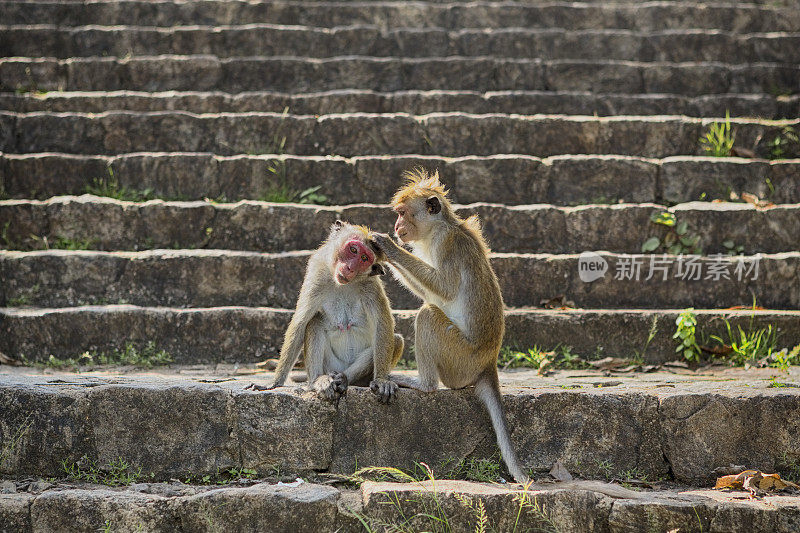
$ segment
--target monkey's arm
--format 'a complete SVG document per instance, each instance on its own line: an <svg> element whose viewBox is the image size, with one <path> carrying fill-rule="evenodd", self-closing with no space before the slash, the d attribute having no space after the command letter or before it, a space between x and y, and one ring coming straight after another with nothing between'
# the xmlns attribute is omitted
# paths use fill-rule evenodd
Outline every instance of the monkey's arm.
<svg viewBox="0 0 800 533"><path fill-rule="evenodd" d="M447 301L455 299L458 293L460 278L460 273L455 262L453 267L445 269L437 269L412 254L399 246L386 234L374 234L373 238L386 255L389 262L398 269L406 280L410 282L409 287L416 291L413 287L414 285Z"/></svg>
<svg viewBox="0 0 800 533"><path fill-rule="evenodd" d="M305 345L306 337L306 330L310 322L320 310L321 305L317 296L318 290L313 284L306 288L305 282L299 294L297 306L286 332L279 359L274 380L267 388L273 388L282 386L303 350Z"/></svg>

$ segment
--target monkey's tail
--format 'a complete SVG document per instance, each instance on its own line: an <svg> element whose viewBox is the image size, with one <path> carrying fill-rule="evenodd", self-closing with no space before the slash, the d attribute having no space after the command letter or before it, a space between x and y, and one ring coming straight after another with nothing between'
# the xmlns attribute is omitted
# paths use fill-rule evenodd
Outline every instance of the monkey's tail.
<svg viewBox="0 0 800 533"><path fill-rule="evenodd" d="M507 421L503 411L499 385L499 379L495 369L494 373L491 369L482 373L475 385L475 393L488 411L502 456L511 474L518 483L526 484L529 480L516 455L511 444L509 433L507 427Z"/></svg>

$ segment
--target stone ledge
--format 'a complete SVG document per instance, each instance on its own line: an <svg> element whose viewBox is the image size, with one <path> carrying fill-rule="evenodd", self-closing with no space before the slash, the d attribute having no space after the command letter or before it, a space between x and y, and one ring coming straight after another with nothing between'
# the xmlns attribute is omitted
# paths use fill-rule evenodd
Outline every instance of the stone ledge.
<svg viewBox="0 0 800 533"><path fill-rule="evenodd" d="M0 435L4 453L1 473L8 475L62 476L62 461L77 462L84 456L104 462L122 458L159 478L208 473L234 467L252 468L264 473L277 466L284 472L322 471L348 473L367 465L412 468L420 460L438 469L444 462L470 457L489 457L495 448L493 431L483 410L469 391L444 390L429 395L402 389L391 406L382 406L367 388L352 387L337 406L319 400L311 393L289 387L262 394L242 390L254 377L232 374L209 377L209 372L179 373L150 372L122 374L106 371L77 374L10 369L0 374ZM737 464L772 472L800 449L800 393L795 387L772 388L765 372L738 375L734 373L693 376L647 374L616 379L572 373L573 377L540 378L531 372L503 373L504 401L514 445L524 466L545 472L558 459L581 477L633 471L654 480L671 474L680 482L709 483L716 467ZM458 424L442 423L449 419L459 420ZM254 376L259 383L269 375ZM797 381L796 373L783 379Z"/></svg>
<svg viewBox="0 0 800 533"><path fill-rule="evenodd" d="M137 250L167 248L204 248L267 252L314 249L326 238L330 225L337 218L369 226L378 232L390 229L396 218L387 205L355 205L333 206L282 204L248 201L229 203L155 201L136 203L89 195L50 198L46 201L26 200L0 200L0 227L13 250L33 250L43 248L42 237L54 244L60 238L89 241L93 250ZM722 243L729 239L744 246L746 254L795 251L800 230L800 205L782 205L762 210L744 203L692 202L671 207L649 204L594 205L571 208L543 205L510 207L499 204L454 205L461 217L479 214L483 231L494 253L571 253L589 250L604 250L623 253L640 253L642 243L659 231L650 221L651 215L667 211L673 213L700 237L699 244L706 254L727 253Z"/></svg>

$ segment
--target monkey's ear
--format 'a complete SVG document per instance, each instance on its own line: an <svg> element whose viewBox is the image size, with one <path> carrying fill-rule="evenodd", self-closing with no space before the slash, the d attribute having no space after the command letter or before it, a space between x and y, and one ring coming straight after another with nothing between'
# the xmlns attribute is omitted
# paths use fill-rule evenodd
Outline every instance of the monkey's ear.
<svg viewBox="0 0 800 533"><path fill-rule="evenodd" d="M332 229L340 229L346 223L340 219L336 219L332 226Z"/></svg>
<svg viewBox="0 0 800 533"><path fill-rule="evenodd" d="M382 276L386 275L386 271L382 265L378 263L374 263L371 268L371 270L368 276Z"/></svg>
<svg viewBox="0 0 800 533"><path fill-rule="evenodd" d="M429 214L433 215L438 214L441 210L441 204L438 197L432 196L425 201L426 207Z"/></svg>

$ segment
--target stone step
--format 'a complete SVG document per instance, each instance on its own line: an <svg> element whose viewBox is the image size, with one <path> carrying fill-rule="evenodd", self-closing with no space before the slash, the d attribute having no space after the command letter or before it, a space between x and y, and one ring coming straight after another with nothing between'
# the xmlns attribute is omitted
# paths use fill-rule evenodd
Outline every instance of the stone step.
<svg viewBox="0 0 800 533"><path fill-rule="evenodd" d="M347 533L364 530L354 512L373 529L381 524L423 528L444 522L454 531L473 531L480 521L470 503L484 510L486 526L493 531L587 531L613 533L649 530L707 531L711 533L739 533L756 529L778 533L794 533L800 511L800 497L778 494L749 500L742 491L730 493L683 486L636 493L616 485L577 481L571 489L547 482L532 485L527 491L495 484L438 479L434 482L395 483L367 481L357 490L305 482L297 486L261 482L250 485L208 486L156 483L143 483L119 489L68 483L51 484L42 491L0 495L0 516L12 531L23 533L63 529L78 533L93 533L108 527L131 532L144 527L153 533L184 531L265 531L282 532L309 531ZM597 489L616 492L616 497L605 495ZM520 499L526 497L531 507L521 506Z"/></svg>
<svg viewBox="0 0 800 533"><path fill-rule="evenodd" d="M410 469L420 460L439 472L444 462L490 457L497 447L489 420L471 390L441 390L431 395L401 388L392 405L381 405L367 388L351 387L337 406L292 387L254 393L243 389L250 382L265 383L270 374L243 375L206 369L205 373L153 372L125 373L106 372L82 374L13 369L0 373L0 424L5 445L11 448L1 468L4 476L64 476L64 466L87 458L105 462L120 458L157 480L207 474L230 468L249 468L259 472L306 473L313 471L349 474L364 466L388 466ZM793 387L773 388L768 373L689 375L666 373L607 379L597 372L542 378L531 371L502 373L503 400L513 444L524 467L545 473L559 460L574 474L593 477L632 471L651 480L673 476L677 482L707 484L714 480L713 468L744 465L771 473L796 456L800 440L795 413L800 407L800 391ZM795 371L782 379L791 384L800 377Z"/></svg>
<svg viewBox="0 0 800 533"><path fill-rule="evenodd" d="M45 363L51 355L61 359L75 358L86 351L110 352L124 348L127 342L141 349L151 342L159 349L166 350L177 364L225 363L238 364L254 363L278 355L293 309L230 307L186 309L124 305L55 308L0 308L0 351L10 357ZM525 351L534 346L546 351L569 345L573 353L589 359L611 356L629 358L638 355L650 364L662 363L676 359L675 322L681 310L579 310L516 309L507 311L504 345ZM736 332L739 325L746 331L771 327L778 332L778 348L790 348L800 343L800 311L724 310L695 310L699 340L714 345L711 334L727 340L726 320ZM406 360L413 360L414 326L415 311L395 311L396 328L406 339Z"/></svg>
<svg viewBox="0 0 800 533"><path fill-rule="evenodd" d="M224 250L156 250L140 252L114 252L50 250L30 252L0 251L0 271L5 281L0 293L0 305L66 306L115 303L155 306L203 307L233 305L294 308L310 252L261 253ZM579 262L579 255L525 254L492 254L492 263L499 279L506 305L513 307L537 306L559 295L584 308L631 307L658 308L751 306L756 299L757 305L772 309L800 309L800 252L746 256L695 256L691 262L680 261L677 256L612 254L603 252ZM420 302L388 276L387 292L395 310L416 308ZM605 276L590 282L581 281L604 265Z"/></svg>
<svg viewBox="0 0 800 533"><path fill-rule="evenodd" d="M638 32L627 30L566 30L558 28L507 28L490 31L480 28L449 30L431 28L386 30L376 26L344 26L333 28L315 28L266 24L251 24L243 26L192 26L162 28L130 26L84 26L63 29L53 24L0 26L0 57L37 56L62 58L98 56L185 55L207 54L222 57L289 56L327 57L342 56L446 57L450 56L483 57L601 60L618 60L648 62L722 62L728 64L771 62L791 64L800 61L800 34L775 32L743 35L719 30L677 30Z"/></svg>
<svg viewBox="0 0 800 533"><path fill-rule="evenodd" d="M15 198L47 198L54 195L81 194L98 179L109 179L109 166L119 188L137 191L148 189L154 196L185 199L226 198L230 200L265 198L283 176L299 191L316 186L334 204L368 203L385 204L400 185L402 172L416 166L439 170L444 182L449 186L453 201L463 204L488 201L510 205L539 203L568 204L635 202L686 202L701 199L728 199L729 191L750 193L777 203L800 203L800 187L796 178L800 172L800 160L763 160L705 157L671 157L659 160L620 156L558 156L542 159L525 155L475 156L449 158L430 156L378 155L349 158L330 156L243 155L228 157L199 153L138 153L115 156L77 155L58 153L14 154L0 153L0 181L6 194Z"/></svg>
<svg viewBox="0 0 800 533"><path fill-rule="evenodd" d="M790 64L756 63L745 65L727 65L720 63L641 63L626 61L602 61L477 58L452 57L440 58L339 57L326 59L294 57L219 58L214 56L143 56L119 59L108 57L59 59L45 58L0 58L0 91L14 92L64 90L130 90L153 91L180 90L222 90L231 92L267 90L297 93L356 88L380 91L419 90L528 90L614 92L626 94L665 93L688 95L739 93L793 94L800 85L800 66Z"/></svg>
<svg viewBox="0 0 800 533"><path fill-rule="evenodd" d="M314 249L326 238L329 226L338 218L390 233L396 218L388 205L319 206L245 201L233 204L202 202L164 202L160 200L136 203L89 195L53 197L47 201L25 200L0 200L0 226L3 230L5 249L36 250L58 245L59 239L83 243L92 250L194 249L200 248L271 252ZM729 250L721 243L730 240L743 246L745 254L799 251L800 204L787 204L764 209L743 203L694 202L670 207L652 204L624 204L585 206L569 208L546 205L533 205L514 207L486 203L455 207L460 216L480 215L485 236L494 252L525 253L574 253L586 250L602 250L625 253L640 253L642 244L652 236L665 233L650 221L652 216L668 211L687 224L689 234L700 236L699 244L706 254L725 253Z"/></svg>
<svg viewBox="0 0 800 533"><path fill-rule="evenodd" d="M168 2L103 0L77 3L49 1L5 1L0 4L0 18L7 24L57 24L63 27L90 25L125 25L132 24L169 27L189 24L224 25L264 23L321 27L335 27L360 24L399 28L406 27L447 28L561 28L576 30L613 28L643 31L658 31L687 28L728 30L742 33L796 31L800 24L800 13L795 9L773 5L739 4L732 10L729 5L697 3L653 2L620 4L547 2L540 4L520 2L431 3L427 2L310 2L276 1L261 3L241 1Z"/></svg>
<svg viewBox="0 0 800 533"><path fill-rule="evenodd" d="M569 91L504 91L483 93L472 91L406 91L382 93L367 90L351 89L309 94L295 94L264 92L231 93L215 92L167 92L153 93L130 91L94 92L0 93L0 109L24 113L40 111L101 113L109 110L154 111L184 110L197 113L240 113L266 111L281 112L288 107L294 114L367 113L388 113L405 112L415 114L443 112L590 115L681 115L701 117L724 117L727 111L731 116L781 119L800 117L800 95L776 96L761 94L734 94L691 97L676 95L647 94L643 95L603 94Z"/></svg>
<svg viewBox="0 0 800 533"><path fill-rule="evenodd" d="M477 115L462 113L437 113L425 115L393 114L337 114L317 116L276 113L196 114L178 111L141 113L126 111L111 111L98 114L37 112L28 114L0 112L0 150L11 153L64 152L79 154L117 154L133 152L209 152L222 155L249 154L273 154L278 148L295 155L334 155L433 154L454 157L473 155L518 154L545 156L572 154L614 154L661 158L679 155L702 155L706 152L699 140L715 120L672 116L644 117L603 117L548 115ZM770 154L772 141L788 127L800 129L800 119L776 121L733 118L730 125L737 144L764 158Z"/></svg>

